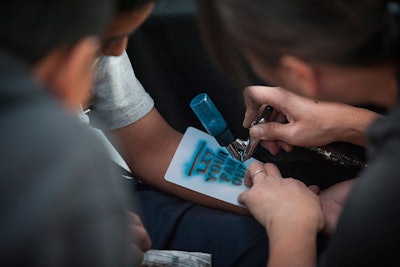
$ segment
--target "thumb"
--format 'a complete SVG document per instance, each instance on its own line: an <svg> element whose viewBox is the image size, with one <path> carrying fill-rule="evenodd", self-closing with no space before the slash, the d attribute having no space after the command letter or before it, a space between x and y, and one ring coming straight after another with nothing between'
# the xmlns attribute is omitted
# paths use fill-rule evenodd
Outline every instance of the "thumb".
<svg viewBox="0 0 400 267"><path fill-rule="evenodd" d="M268 122L266 123L258 124L249 129L249 133L251 137L263 140L270 141L281 141L285 142L288 138L288 124L284 124L275 122Z"/></svg>

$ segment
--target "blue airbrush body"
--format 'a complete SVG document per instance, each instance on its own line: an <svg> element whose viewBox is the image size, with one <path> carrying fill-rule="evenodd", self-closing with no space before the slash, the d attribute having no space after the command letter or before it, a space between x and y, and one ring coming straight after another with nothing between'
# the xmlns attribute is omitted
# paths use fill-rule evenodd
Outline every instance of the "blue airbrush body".
<svg viewBox="0 0 400 267"><path fill-rule="evenodd" d="M191 102L190 101L190 106L199 119L202 124L207 131L210 135L214 136L220 145L226 147L232 157L237 159L243 162L250 158L252 155L256 146L257 146L259 140L253 139L249 137L248 141L237 138L235 138L221 114L207 94L203 93L193 98Z"/></svg>

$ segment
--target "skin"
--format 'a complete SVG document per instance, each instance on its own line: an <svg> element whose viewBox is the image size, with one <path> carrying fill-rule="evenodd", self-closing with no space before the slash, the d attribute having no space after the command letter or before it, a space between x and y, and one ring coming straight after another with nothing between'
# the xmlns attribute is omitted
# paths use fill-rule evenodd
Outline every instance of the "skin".
<svg viewBox="0 0 400 267"><path fill-rule="evenodd" d="M134 174L144 182L162 191L195 203L210 207L242 214L249 215L248 210L204 195L184 188L169 182L164 179L164 175L177 148L182 137L182 134L173 129L162 117L155 107L148 114L138 121L120 129L111 132L119 142L122 156ZM149 4L138 10L121 14L114 19L106 33L104 39L111 39L115 40L119 36L126 36L110 47L103 47L102 50L105 55L119 56L126 48L128 35L134 32L145 20L151 12L154 4Z"/></svg>
<svg viewBox="0 0 400 267"><path fill-rule="evenodd" d="M120 56L125 50L128 43L129 35L133 33L149 16L154 6L154 3L150 3L137 10L134 10L120 13L113 18L102 39L101 53L105 56ZM143 261L144 253L151 248L152 242L150 237L139 216L133 212L127 211L129 219L130 226L134 237L135 243L132 243L132 250L139 264ZM121 132L125 134L125 131ZM118 138L120 136L116 134Z"/></svg>
<svg viewBox="0 0 400 267"><path fill-rule="evenodd" d="M288 150L293 145L305 146L320 145L339 140L365 145L365 131L368 126L378 115L367 111L336 103L319 101L333 100L348 103L370 103L390 108L394 103L397 96L397 88L395 78L395 67L388 65L379 66L372 68L354 68L325 65L311 64L292 56L284 56L276 69L266 68L252 53L247 53L248 59L255 73L266 81L273 81L285 88L250 87L244 91L246 107L245 127L257 116L261 107L267 103L273 106L280 113L274 117L276 122L267 123L259 129L252 129L249 134L268 140L270 148L277 150L280 146ZM311 190L304 186L298 186L299 182L291 179L283 179L277 172L266 165L262 166L264 171L251 178L250 174L261 168L256 162L250 166L248 176L253 186L239 196L239 200L248 206L253 215L265 226L270 237L270 259L267 266L315 266L315 235L324 226L325 233L330 234L334 231L344 203L355 182L352 180L340 183L320 192L318 202L320 206L316 205L316 195L310 194ZM274 176L275 184L271 185L269 176ZM306 216L309 220L301 226L302 219ZM270 200L276 198L286 206ZM275 225L285 225L286 231ZM322 221L316 214L323 214ZM287 229L296 229L288 234ZM286 125L277 122L289 122ZM280 240L275 240L274 236L278 236ZM293 204L294 199L299 199ZM292 249L294 243L296 248ZM297 191L293 190L297 186Z"/></svg>
<svg viewBox="0 0 400 267"><path fill-rule="evenodd" d="M264 140L263 145L275 155L281 147L288 152L292 149L292 145L301 146L315 146L325 145L334 141L343 141L363 146L367 145L365 132L368 127L379 115L368 110L355 108L349 105L327 102L326 100L351 104L374 104L380 106L392 107L397 96L397 87L394 77L396 69L389 65L372 68L355 68L331 66L305 62L292 56L284 56L278 68L267 68L249 52L246 54L255 72L260 78L280 85L287 90L280 90L264 87L248 87L244 92L246 111L245 118L243 123L244 127L249 127L250 123L257 115L261 106L266 103L270 104L280 113L273 118L276 123L267 123L250 130L250 136ZM385 94L379 89L385 87ZM363 90L353 90L359 87ZM284 93L290 91L296 94ZM319 126L315 129L315 124ZM305 129L314 129L310 131Z"/></svg>
<svg viewBox="0 0 400 267"><path fill-rule="evenodd" d="M254 173L259 170L264 170L251 177L253 185L250 190L245 191L239 195L238 201L247 205L254 216L266 229L269 239L270 250L269 257L268 266L301 266L308 267L313 266L316 260L316 235L322 228L324 224L324 220L318 196L301 182L292 178L283 179L279 171L274 164L263 164L256 162L249 166L248 170L247 179ZM295 259L286 255L296 255Z"/></svg>
<svg viewBox="0 0 400 267"><path fill-rule="evenodd" d="M270 119L271 122L257 125L250 129L250 135L254 138L264 140L261 144L265 147L273 154L277 154L281 148L289 152L295 146L323 146L336 141L347 142L362 146L367 146L367 141L365 133L371 122L381 116L374 112L364 109L348 105L335 102L318 101L298 95L278 87L252 86L244 89L244 96L246 108L245 119L243 123L244 127L249 128L252 119L258 116L260 106L267 103L274 107L276 113ZM316 128L315 126L319 127L312 131L308 130Z"/></svg>
<svg viewBox="0 0 400 267"><path fill-rule="evenodd" d="M131 246L136 259L138 263L139 264L143 262L143 257L144 257L143 253L151 248L152 243L147 231L144 226L139 216L134 213L127 211L128 215L129 223L131 230L134 235L135 239L134 238L135 241Z"/></svg>
<svg viewBox="0 0 400 267"><path fill-rule="evenodd" d="M334 232L344 204L351 190L356 183L357 179L353 179L345 181L336 184L325 190L322 190L319 194L320 202L321 200L322 211L324 215L325 224L323 230L323 234L327 236L331 236Z"/></svg>
<svg viewBox="0 0 400 267"><path fill-rule="evenodd" d="M81 107L81 103L86 102L90 96L89 88L93 87L93 68L95 61L98 57L98 52L100 48L100 43L97 37L87 37L68 49L64 47L60 47L53 50L43 59L32 68L33 76L36 81L44 86L48 92L54 96L65 108L65 109L73 114ZM151 248L151 240L139 217L132 213L128 212L129 218L129 223L135 238L135 242L132 246L132 251L139 265L143 259L143 252Z"/></svg>
<svg viewBox="0 0 400 267"><path fill-rule="evenodd" d="M106 31L102 40L103 44L101 51L103 55L108 56L118 56L122 54L125 50L127 46L129 37L134 31L140 27L150 14L154 7L154 3L149 3L141 8L130 11L123 12L116 15L110 24Z"/></svg>
<svg viewBox="0 0 400 267"><path fill-rule="evenodd" d="M155 107L148 114L138 121L120 129L111 132L119 142L120 152L134 174L144 182L160 190L193 202L207 206L220 209L248 215L249 213L246 209L191 191L171 183L164 179L164 175L177 148L182 137L182 134L174 130L162 117ZM129 36L135 32L149 16L154 6L152 2L137 10L134 10L118 14L113 20L102 38L103 44L101 48L101 53L106 56L120 56L126 49L128 42ZM135 213L128 212L131 218L132 230L137 242L132 245L133 251L137 256L137 258L143 258L143 253L151 248L151 240L139 217Z"/></svg>
<svg viewBox="0 0 400 267"><path fill-rule="evenodd" d="M71 112L75 112L76 109L80 107L80 103L86 101L90 95L88 89L92 86L93 80L93 65L98 55L96 52L99 48L99 43L97 37L88 37L79 42L71 48L60 47L53 50L43 59L33 67L33 76L39 83L45 86L50 93L56 97L65 108Z"/></svg>

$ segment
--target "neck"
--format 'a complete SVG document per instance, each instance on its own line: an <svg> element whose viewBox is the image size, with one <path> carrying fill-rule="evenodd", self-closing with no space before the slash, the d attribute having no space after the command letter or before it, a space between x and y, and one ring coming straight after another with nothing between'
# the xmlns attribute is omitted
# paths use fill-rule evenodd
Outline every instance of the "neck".
<svg viewBox="0 0 400 267"><path fill-rule="evenodd" d="M396 79L396 69L392 66L383 66L371 68L343 68L324 66L320 76L321 88L328 88L327 92L340 92L334 100L344 102L351 104L370 104L390 108L396 104L398 91ZM325 95L332 100L334 96L327 94Z"/></svg>

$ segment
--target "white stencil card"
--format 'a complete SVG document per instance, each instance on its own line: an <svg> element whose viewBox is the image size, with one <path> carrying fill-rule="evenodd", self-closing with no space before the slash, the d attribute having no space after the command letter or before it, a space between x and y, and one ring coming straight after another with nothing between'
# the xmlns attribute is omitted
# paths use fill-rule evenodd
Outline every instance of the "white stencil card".
<svg viewBox="0 0 400 267"><path fill-rule="evenodd" d="M188 127L184 135L165 175L165 179L171 182L181 186L206 195L235 205L242 206L237 200L237 196L242 192L248 188L244 183L244 176L248 165L256 160L252 158L243 163L231 157L226 148L220 146L214 137L204 132L192 127Z"/></svg>

